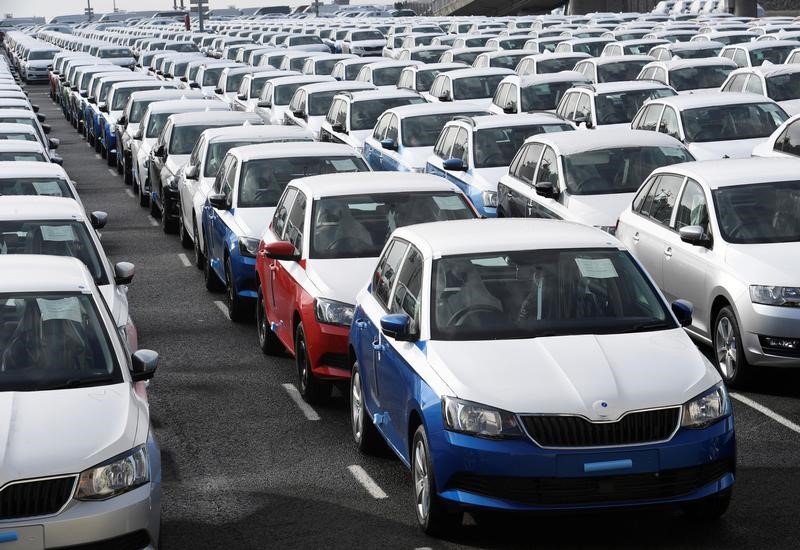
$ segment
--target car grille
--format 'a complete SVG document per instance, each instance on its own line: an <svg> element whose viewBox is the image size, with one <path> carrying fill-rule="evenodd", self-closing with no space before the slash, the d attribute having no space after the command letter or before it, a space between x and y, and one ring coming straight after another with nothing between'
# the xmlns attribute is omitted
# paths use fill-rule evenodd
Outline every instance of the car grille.
<svg viewBox="0 0 800 550"><path fill-rule="evenodd" d="M460 472L455 474L448 484L448 488L461 490L493 498L532 505L571 505L665 499L686 495L735 471L733 461L724 460L691 467L639 474L608 476L592 476L572 478L540 478L484 476Z"/></svg>
<svg viewBox="0 0 800 550"><path fill-rule="evenodd" d="M137 531L118 537L102 541L66 547L61 547L54 550L141 550L150 544L150 538L146 531Z"/></svg>
<svg viewBox="0 0 800 550"><path fill-rule="evenodd" d="M592 422L582 417L576 416L537 415L523 416L522 420L529 435L539 445L545 447L591 447L639 444L667 440L676 429L680 416L680 407L669 408L628 413L619 420L612 422Z"/></svg>
<svg viewBox="0 0 800 550"><path fill-rule="evenodd" d="M74 475L66 477L27 481L6 485L0 492L0 520L47 515L55 514L66 504L73 494L76 479Z"/></svg>

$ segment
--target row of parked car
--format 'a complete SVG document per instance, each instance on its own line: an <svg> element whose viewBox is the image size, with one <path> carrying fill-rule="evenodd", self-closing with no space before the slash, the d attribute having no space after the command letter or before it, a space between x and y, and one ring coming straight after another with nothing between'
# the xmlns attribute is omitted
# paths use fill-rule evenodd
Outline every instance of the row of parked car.
<svg viewBox="0 0 800 550"><path fill-rule="evenodd" d="M301 395L311 403L325 401L336 384L350 395L352 434L362 452L387 444L413 472L416 516L425 532L437 532L457 521L454 506L530 510L680 503L692 515L717 518L727 508L734 479L735 439L726 383L741 384L762 365L796 366L800 357L794 255L800 233L796 159L748 159L756 142L765 154L792 156L793 120L773 98L736 90L681 94L667 82L629 77L595 83L604 57L578 56L592 68L577 72L575 63L525 78L503 67L441 67L442 63L384 61L361 57L327 59L290 47L276 53L241 42L224 46L221 62L202 53L157 52L156 43L194 35L163 26L159 29L85 28L78 39L46 33L39 38L70 48L54 56L49 76L50 93L74 126L133 185L138 202L193 251L208 290L224 290L232 321L255 319L259 345L265 353L294 355ZM771 24L727 18L686 21L598 16L586 20L544 17L469 23L480 38L521 29L537 34L559 30L557 49L580 33L645 30L676 41L707 26ZM82 50L85 38L129 45L137 56L133 72ZM401 29L436 24L443 39L458 38L459 26L421 18L389 29L387 42ZM548 90L547 106L532 112L522 106L525 89ZM406 76L429 73L427 91L399 86ZM335 26L331 21L290 22L288 32ZM687 334L713 345L716 366L704 358ZM37 39L7 32L12 55ZM240 37L233 21L210 42ZM733 75L735 61L708 58ZM340 22L348 34L363 32L355 21ZM482 220L478 217L549 218L545 220ZM624 50L618 63L644 61ZM531 55L559 59L557 52Z"/></svg>

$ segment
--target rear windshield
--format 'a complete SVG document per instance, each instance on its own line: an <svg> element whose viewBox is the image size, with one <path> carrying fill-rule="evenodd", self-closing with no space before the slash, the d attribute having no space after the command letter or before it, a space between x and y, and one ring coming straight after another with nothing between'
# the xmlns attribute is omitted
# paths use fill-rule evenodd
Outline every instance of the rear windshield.
<svg viewBox="0 0 800 550"><path fill-rule="evenodd" d="M489 114L481 111L474 112L466 111L465 112L434 114L404 118L401 123L403 145L407 147L434 147L444 125L455 117L460 116L477 116Z"/></svg>
<svg viewBox="0 0 800 550"><path fill-rule="evenodd" d="M38 152L22 152L4 151L0 151L0 161L16 161L14 162L23 161L47 162L47 160L43 154Z"/></svg>
<svg viewBox="0 0 800 550"><path fill-rule="evenodd" d="M365 130L372 129L375 125L379 116L385 111L389 109L405 105L417 104L426 102L422 97L404 97L402 98L380 99L354 102L351 107L350 120L351 130Z"/></svg>
<svg viewBox="0 0 800 550"><path fill-rule="evenodd" d="M98 51L98 57L103 58L119 58L132 57L132 54L130 50L126 48L119 48L115 49L106 49Z"/></svg>
<svg viewBox="0 0 800 550"><path fill-rule="evenodd" d="M58 178L50 178L46 177L42 178L33 177L27 178L16 178L2 177L0 180L0 196L18 196L31 195L76 198L72 193L68 184L65 180Z"/></svg>

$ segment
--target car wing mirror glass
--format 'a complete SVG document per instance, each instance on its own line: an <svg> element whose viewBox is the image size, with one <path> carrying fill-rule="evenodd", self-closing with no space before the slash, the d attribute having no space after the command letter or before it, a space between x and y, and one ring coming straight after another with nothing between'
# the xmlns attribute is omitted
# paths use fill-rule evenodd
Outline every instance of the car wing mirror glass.
<svg viewBox="0 0 800 550"><path fill-rule="evenodd" d="M535 188L536 192L541 196L548 198L555 198L558 194L557 188L553 182L544 180L536 183Z"/></svg>
<svg viewBox="0 0 800 550"><path fill-rule="evenodd" d="M466 171L467 167L463 160L459 158L451 158L443 161L443 169L450 171Z"/></svg>
<svg viewBox="0 0 800 550"><path fill-rule="evenodd" d="M682 241L695 246L706 246L710 245L711 241L707 236L705 230L699 225L683 226L679 230L679 235Z"/></svg>
<svg viewBox="0 0 800 550"><path fill-rule="evenodd" d="M383 139L380 143L382 148L389 150L397 150L397 143L392 139L388 138L387 139Z"/></svg>
<svg viewBox="0 0 800 550"><path fill-rule="evenodd" d="M285 261L298 261L300 256L293 244L288 241L275 241L264 245L264 253L268 258Z"/></svg>

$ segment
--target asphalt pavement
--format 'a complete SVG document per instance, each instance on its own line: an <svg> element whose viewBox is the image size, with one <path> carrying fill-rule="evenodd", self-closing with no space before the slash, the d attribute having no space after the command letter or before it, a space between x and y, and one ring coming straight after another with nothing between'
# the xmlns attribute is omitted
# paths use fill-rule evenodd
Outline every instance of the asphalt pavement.
<svg viewBox="0 0 800 550"><path fill-rule="evenodd" d="M739 455L734 497L728 514L714 524L693 523L674 509L551 516L514 516L488 519L478 524L467 515L464 527L447 540L428 538L415 528L410 475L397 459L361 456L352 444L346 399L339 395L327 407L301 408L296 400L294 360L261 355L254 326L229 322L222 295L208 292L191 256L174 235L165 235L147 209L141 208L114 169L109 167L64 119L58 106L49 99L46 86L28 86L31 102L39 104L53 130L50 136L62 139L59 151L87 209L108 211L109 219L101 240L112 261L132 261L137 269L129 294L132 316L139 330L139 347L154 349L162 355L158 371L149 388L152 420L163 454L163 547L167 549L325 549L582 548L797 548L800 544L800 372L766 371L751 391L736 392L734 401Z"/></svg>

